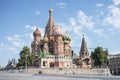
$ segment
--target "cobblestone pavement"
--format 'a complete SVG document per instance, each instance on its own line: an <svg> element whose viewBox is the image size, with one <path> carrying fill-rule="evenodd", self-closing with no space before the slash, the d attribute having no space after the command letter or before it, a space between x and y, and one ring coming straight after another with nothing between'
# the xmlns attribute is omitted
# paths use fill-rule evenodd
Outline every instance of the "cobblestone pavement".
<svg viewBox="0 0 120 80"><path fill-rule="evenodd" d="M42 75L38 74L34 74L20 73L14 73L0 72L0 80L120 80L120 76L84 76L80 75L82 76L78 75L55 75L41 74Z"/></svg>

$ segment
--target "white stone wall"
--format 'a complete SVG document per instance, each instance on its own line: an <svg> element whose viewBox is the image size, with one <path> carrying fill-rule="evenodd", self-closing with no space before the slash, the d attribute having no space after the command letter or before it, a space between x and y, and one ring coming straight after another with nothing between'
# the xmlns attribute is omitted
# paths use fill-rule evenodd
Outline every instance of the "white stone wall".
<svg viewBox="0 0 120 80"><path fill-rule="evenodd" d="M27 71L28 73L37 74L40 72L38 71L42 71L43 74L48 74L61 75L90 75L101 76L105 76L110 75L109 69L85 69L73 68L69 69L69 68L64 69L66 68L62 69L64 68L48 68L44 69L28 69Z"/></svg>

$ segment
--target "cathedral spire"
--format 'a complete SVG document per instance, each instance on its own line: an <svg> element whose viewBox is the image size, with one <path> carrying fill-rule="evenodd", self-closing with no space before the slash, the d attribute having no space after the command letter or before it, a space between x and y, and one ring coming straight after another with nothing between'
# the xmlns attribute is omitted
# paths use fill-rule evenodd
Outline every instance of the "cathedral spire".
<svg viewBox="0 0 120 80"><path fill-rule="evenodd" d="M46 36L52 35L52 31L54 26L54 22L52 16L53 10L51 9L49 9L49 18L46 28L44 37L45 36L48 35Z"/></svg>
<svg viewBox="0 0 120 80"><path fill-rule="evenodd" d="M49 11L49 19L47 25L49 25L51 28L53 24L52 14L53 10L51 8Z"/></svg>
<svg viewBox="0 0 120 80"><path fill-rule="evenodd" d="M52 17L52 14L53 10L51 8L49 11L50 17Z"/></svg>
<svg viewBox="0 0 120 80"><path fill-rule="evenodd" d="M81 47L80 53L80 57L85 57L89 56L89 54L86 43L84 36L84 33L83 35Z"/></svg>

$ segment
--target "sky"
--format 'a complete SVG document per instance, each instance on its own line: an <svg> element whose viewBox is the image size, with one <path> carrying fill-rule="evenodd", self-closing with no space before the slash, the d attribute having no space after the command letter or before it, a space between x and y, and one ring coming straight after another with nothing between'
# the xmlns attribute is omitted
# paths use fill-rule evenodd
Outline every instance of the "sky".
<svg viewBox="0 0 120 80"><path fill-rule="evenodd" d="M53 10L53 17L55 25L59 25L62 29L65 34L66 29L71 36L72 37L71 46L73 51L77 54L79 54L81 43L83 33L85 36L86 41L88 49L90 52L94 50L97 46L100 46L104 48L104 49L108 49L110 55L111 54L116 54L120 53L120 0L0 0L0 65L4 67L7 63L9 59L10 61L13 57L17 60L19 58L19 54L22 49L25 46L29 46L27 47L31 48L31 43L33 40L33 32L36 28L37 27L39 28L42 34L42 39L43 37L48 20L49 16L49 9L52 8Z"/></svg>

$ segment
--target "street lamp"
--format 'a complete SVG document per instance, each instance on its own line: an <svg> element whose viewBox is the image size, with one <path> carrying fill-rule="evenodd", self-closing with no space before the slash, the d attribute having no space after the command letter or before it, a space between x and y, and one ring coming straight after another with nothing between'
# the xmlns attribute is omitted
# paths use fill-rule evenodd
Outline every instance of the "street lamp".
<svg viewBox="0 0 120 80"><path fill-rule="evenodd" d="M25 69L27 69L27 59L28 55L25 55Z"/></svg>

